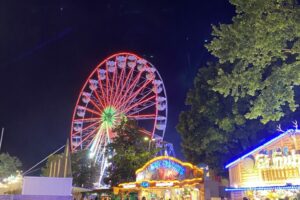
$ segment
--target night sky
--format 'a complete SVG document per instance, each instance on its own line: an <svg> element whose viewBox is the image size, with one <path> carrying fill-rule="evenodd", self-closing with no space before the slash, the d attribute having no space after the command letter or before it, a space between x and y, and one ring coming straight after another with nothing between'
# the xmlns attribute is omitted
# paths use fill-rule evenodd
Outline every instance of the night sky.
<svg viewBox="0 0 300 200"><path fill-rule="evenodd" d="M24 1L2 0L0 4L0 89L1 93L0 106L0 127L5 127L4 139L1 151L19 157L23 163L25 170L64 144L69 135L73 110L81 88L87 77L98 63L111 54L123 51L133 52L145 58L153 64L161 74L167 91L169 107L168 121L165 139L173 143L178 157L183 158L180 149L180 137L175 128L178 121L179 113L186 108L184 104L187 91L191 87L198 68L212 58L204 47L205 42L210 40L211 24L230 23L235 10L227 0L193 1L131 1L123 0L77 1L52 0L44 1Z"/></svg>

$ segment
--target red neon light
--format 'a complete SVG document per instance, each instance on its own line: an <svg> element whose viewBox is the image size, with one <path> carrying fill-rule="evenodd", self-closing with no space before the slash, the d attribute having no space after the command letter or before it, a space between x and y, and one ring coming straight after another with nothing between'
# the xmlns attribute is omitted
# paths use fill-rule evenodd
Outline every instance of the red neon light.
<svg viewBox="0 0 300 200"><path fill-rule="evenodd" d="M74 122L82 122L91 121L95 121L96 120L100 122L100 118L80 118L78 119L74 119Z"/></svg>
<svg viewBox="0 0 300 200"><path fill-rule="evenodd" d="M132 109L136 107L141 104L151 100L155 98L155 96L152 96L148 98L141 101L141 100L138 102L134 104L130 107L125 110L124 113L126 113L130 111Z"/></svg>
<svg viewBox="0 0 300 200"><path fill-rule="evenodd" d="M100 123L100 119L99 121L94 122L91 124L81 129L80 131L72 133L75 135L83 131L84 131L89 128L97 124L98 123Z"/></svg>

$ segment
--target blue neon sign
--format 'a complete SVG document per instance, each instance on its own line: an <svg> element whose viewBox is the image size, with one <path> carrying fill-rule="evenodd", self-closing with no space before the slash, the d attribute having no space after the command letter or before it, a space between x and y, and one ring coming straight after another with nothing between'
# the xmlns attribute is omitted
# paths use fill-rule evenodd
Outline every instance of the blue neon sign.
<svg viewBox="0 0 300 200"><path fill-rule="evenodd" d="M144 181L142 183L141 181L141 185L140 183L141 187L147 188L148 187L149 187L150 184L148 183L150 182Z"/></svg>
<svg viewBox="0 0 300 200"><path fill-rule="evenodd" d="M185 168L181 165L171 160L158 160L154 162L149 165L149 170L152 171L153 171L159 168L164 168L171 169L177 171L179 175L184 175L185 171Z"/></svg>

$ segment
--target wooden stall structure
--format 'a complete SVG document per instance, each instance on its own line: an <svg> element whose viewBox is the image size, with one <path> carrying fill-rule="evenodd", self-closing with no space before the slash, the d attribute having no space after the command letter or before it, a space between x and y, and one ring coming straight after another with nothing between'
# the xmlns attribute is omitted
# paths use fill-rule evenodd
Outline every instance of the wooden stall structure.
<svg viewBox="0 0 300 200"><path fill-rule="evenodd" d="M232 200L239 200L246 196L249 199L258 199L262 200L267 199L300 199L300 130L294 130L292 129L282 133L260 145L256 148L229 163L226 166L229 170L230 188L227 188L226 191L230 191Z"/></svg>
<svg viewBox="0 0 300 200"><path fill-rule="evenodd" d="M136 182L122 183L116 188L114 188L115 193L121 194L122 199L129 195L128 194L132 193L136 194L138 199L144 199L148 200L163 199L170 200L168 199L177 200L204 200L204 176L203 169L199 168L195 166L190 163L183 162L173 157L167 156L161 156L153 159L148 162L141 168L136 171Z"/></svg>

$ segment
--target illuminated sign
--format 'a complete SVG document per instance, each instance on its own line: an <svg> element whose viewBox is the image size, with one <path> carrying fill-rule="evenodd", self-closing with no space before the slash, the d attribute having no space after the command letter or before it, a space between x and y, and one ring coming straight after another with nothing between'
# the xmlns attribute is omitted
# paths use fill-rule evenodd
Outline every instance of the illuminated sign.
<svg viewBox="0 0 300 200"><path fill-rule="evenodd" d="M258 154L255 157L255 164L256 168L260 170L261 177L263 181L267 181L284 180L299 177L300 163L300 154L297 154L295 150L293 150L289 151L287 147L283 147L282 149L280 148L276 148L273 150L263 150Z"/></svg>
<svg viewBox="0 0 300 200"><path fill-rule="evenodd" d="M143 187L146 188L149 187L150 184L148 183L150 182L144 181L140 184L142 188Z"/></svg>
<svg viewBox="0 0 300 200"><path fill-rule="evenodd" d="M299 167L300 165L300 153L296 154L295 150L288 151L288 147L284 147L283 149L279 148L273 150L267 151L265 150L256 155L255 158L256 167L259 169L267 169L271 168L275 169Z"/></svg>
<svg viewBox="0 0 300 200"><path fill-rule="evenodd" d="M174 170L178 172L178 174L183 175L185 171L185 168L181 165L171 160L160 160L156 161L150 164L149 169L149 170L153 171L160 168L166 168Z"/></svg>
<svg viewBox="0 0 300 200"><path fill-rule="evenodd" d="M172 181L176 180L181 181L186 179L201 178L203 175L203 170L195 166L190 163L183 162L175 158L167 156L159 156L149 161L141 168L136 171L136 181L140 182L145 181Z"/></svg>
<svg viewBox="0 0 300 200"><path fill-rule="evenodd" d="M172 182L157 182L155 185L155 186L160 187L169 187L174 185L174 183Z"/></svg>

